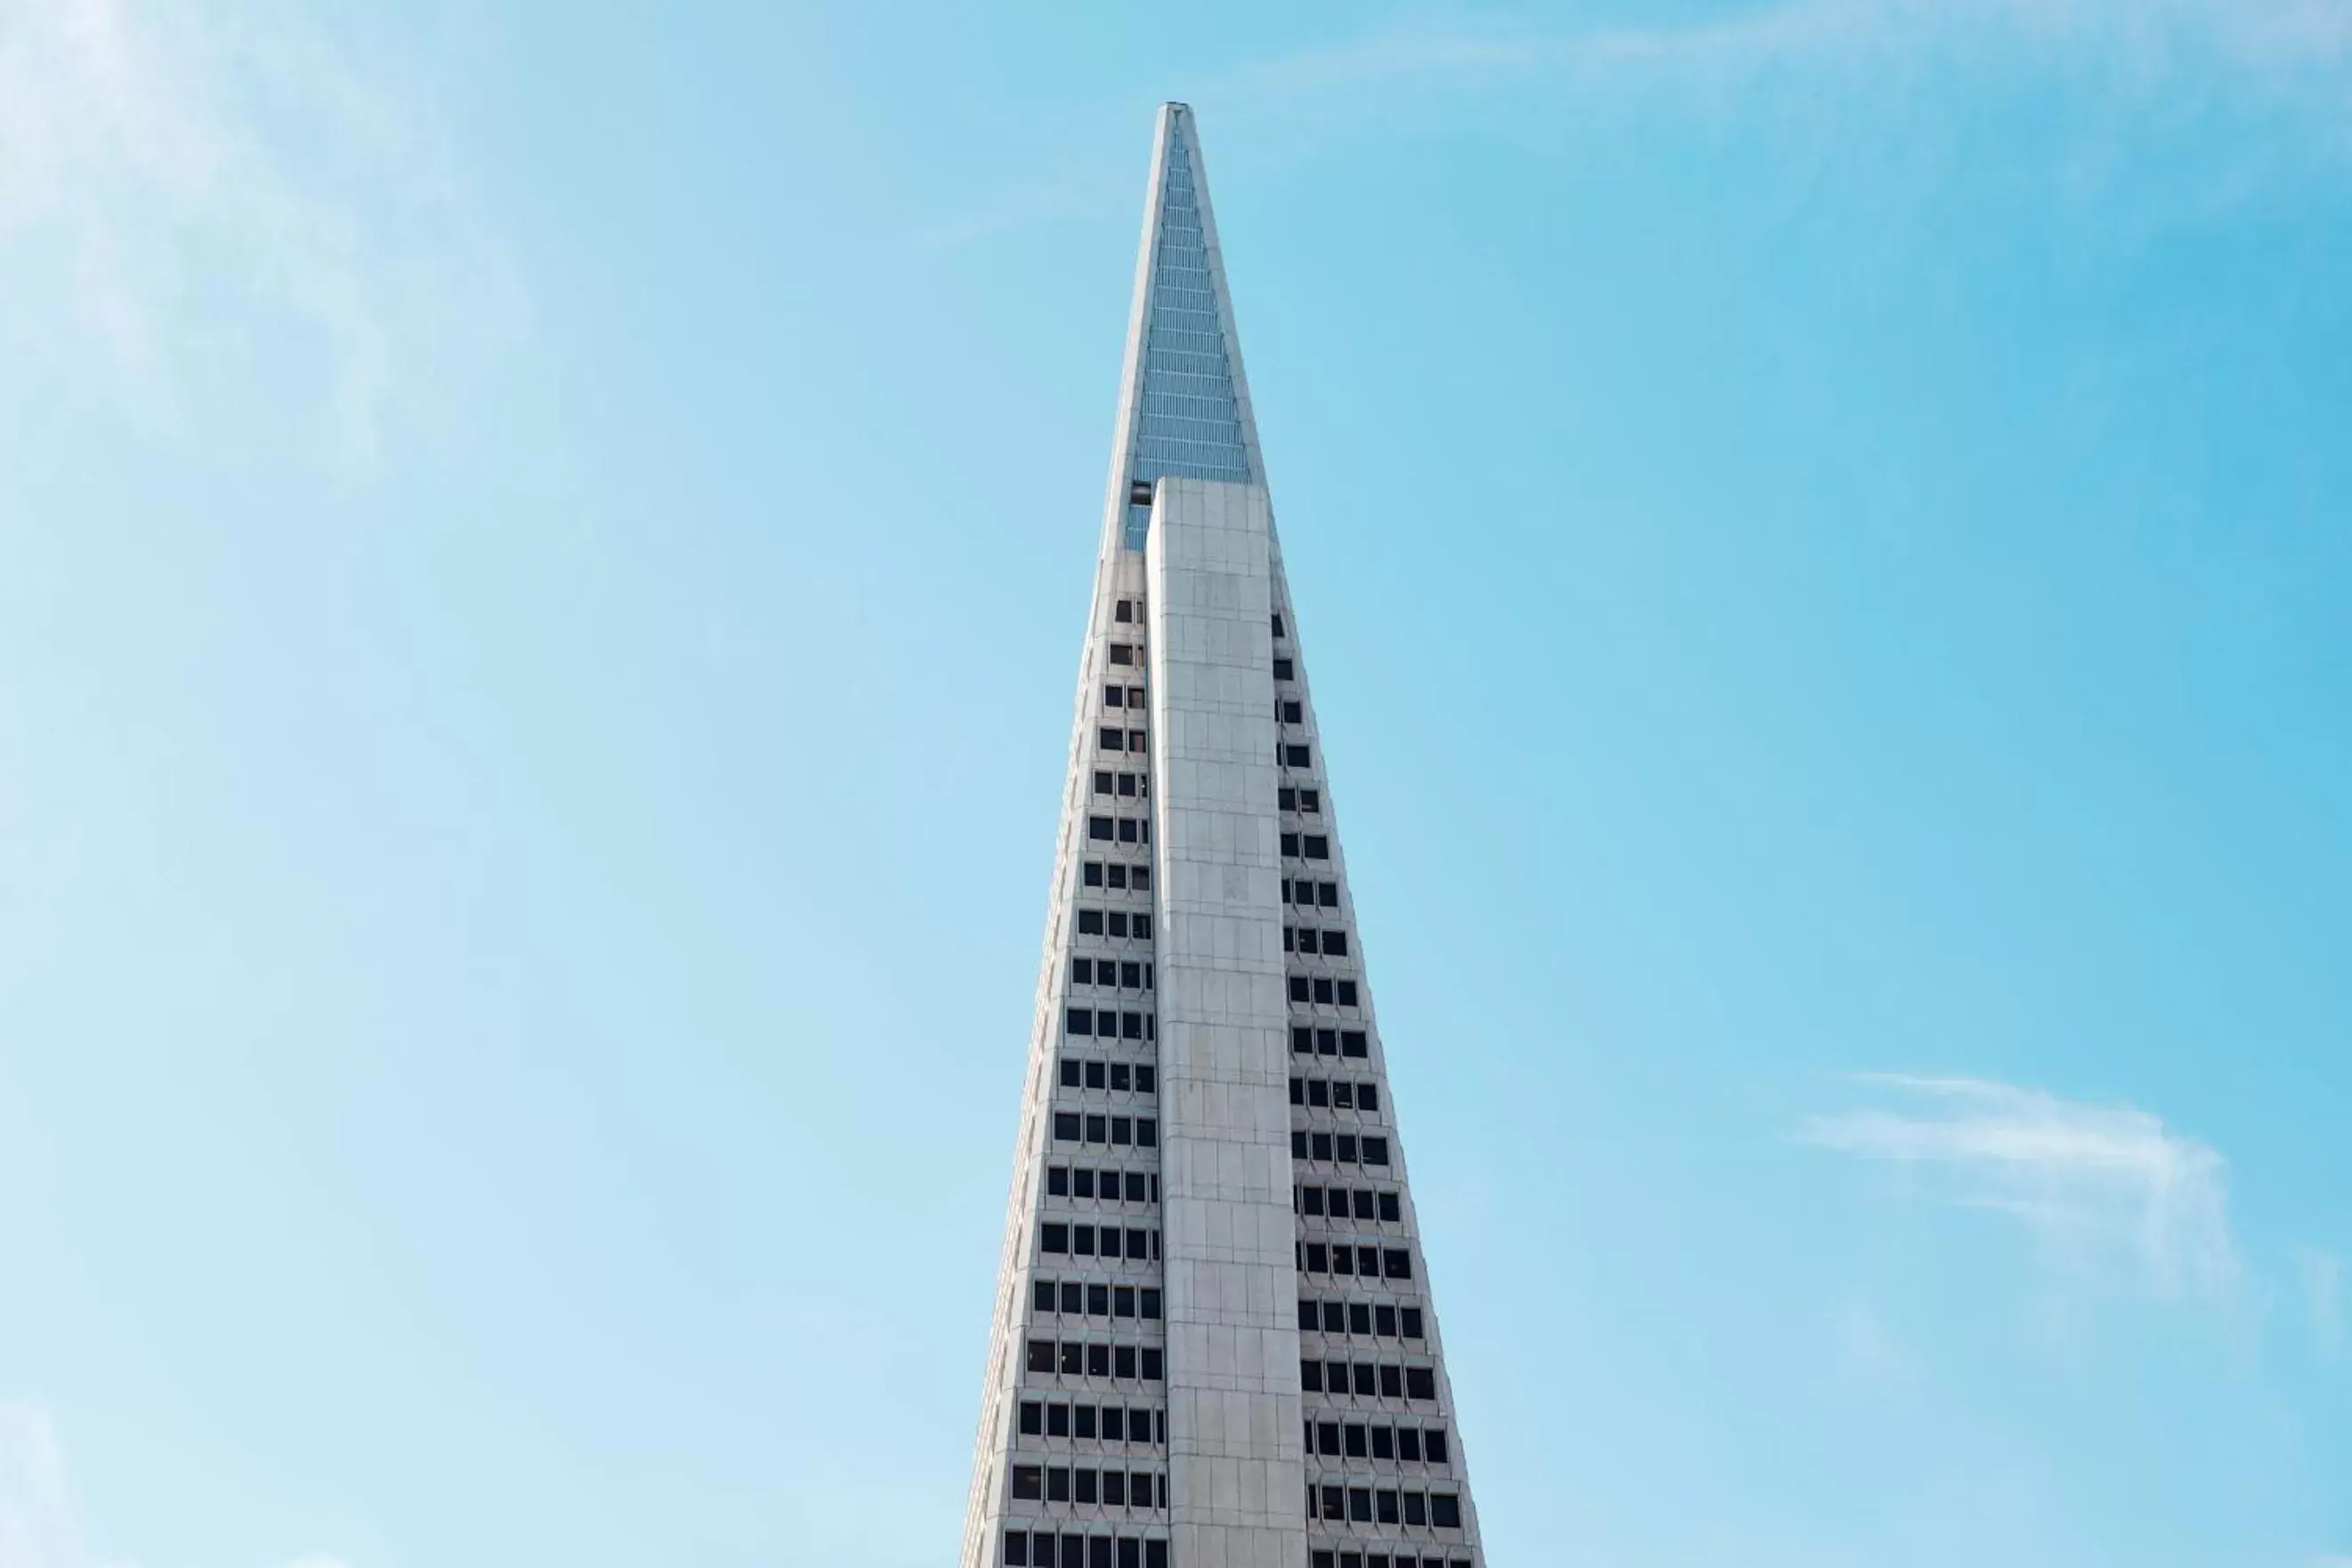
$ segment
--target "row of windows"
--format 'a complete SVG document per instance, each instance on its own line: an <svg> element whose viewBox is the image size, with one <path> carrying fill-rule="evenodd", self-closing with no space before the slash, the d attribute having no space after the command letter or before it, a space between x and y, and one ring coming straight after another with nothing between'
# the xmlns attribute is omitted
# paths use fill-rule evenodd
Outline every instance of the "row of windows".
<svg viewBox="0 0 2352 1568"><path fill-rule="evenodd" d="M1156 1093L1156 1068L1150 1064L1135 1064L1066 1058L1060 1062L1060 1082L1064 1088L1124 1091L1131 1089L1142 1093Z"/></svg>
<svg viewBox="0 0 2352 1568"><path fill-rule="evenodd" d="M1014 1465L1011 1470L1012 1498L1017 1501L1065 1502L1109 1508L1165 1509L1167 1505L1165 1478L1150 1472L1131 1472L1055 1466Z"/></svg>
<svg viewBox="0 0 2352 1568"><path fill-rule="evenodd" d="M1163 1352L1160 1347L1072 1341L1028 1340L1026 1369L1032 1374L1107 1378L1122 1381L1160 1382L1163 1375Z"/></svg>
<svg viewBox="0 0 2352 1568"><path fill-rule="evenodd" d="M1308 1185L1295 1188L1295 1212L1313 1215L1401 1223L1401 1199L1399 1192L1385 1190L1328 1188Z"/></svg>
<svg viewBox="0 0 2352 1568"><path fill-rule="evenodd" d="M1129 865L1118 862L1086 861L1082 863L1082 884L1088 888L1104 887L1146 891L1150 889L1150 868L1144 864ZM1144 916L1145 929L1137 932L1139 936L1149 936L1149 916Z"/></svg>
<svg viewBox="0 0 2352 1568"><path fill-rule="evenodd" d="M1136 1040L1156 1038L1156 1022L1151 1015L1135 1012L1118 1013L1085 1007L1069 1007L1066 1013L1066 1031L1069 1036Z"/></svg>
<svg viewBox="0 0 2352 1568"><path fill-rule="evenodd" d="M1300 1272L1356 1278L1408 1280L1412 1278L1412 1256L1410 1248L1385 1248L1370 1245L1332 1244L1308 1242L1297 1244Z"/></svg>
<svg viewBox="0 0 2352 1568"><path fill-rule="evenodd" d="M1286 858L1303 858L1313 860L1328 860L1329 857L1329 840L1328 835L1285 832L1279 835L1280 853Z"/></svg>
<svg viewBox="0 0 2352 1568"><path fill-rule="evenodd" d="M1302 1130L1292 1131L1293 1159L1351 1164L1360 1162L1365 1165L1384 1166L1389 1164L1388 1141L1383 1137L1360 1136L1346 1133L1309 1132Z"/></svg>
<svg viewBox="0 0 2352 1568"><path fill-rule="evenodd" d="M1081 908L1076 912L1076 929L1079 934L1150 939L1152 933L1152 918L1149 913L1101 909ZM1131 868L1141 873L1143 867Z"/></svg>
<svg viewBox="0 0 2352 1568"><path fill-rule="evenodd" d="M1088 838L1094 842L1150 843L1150 825L1148 817L1088 816ZM1116 732L1105 731L1106 736Z"/></svg>
<svg viewBox="0 0 2352 1568"><path fill-rule="evenodd" d="M1156 1118L1115 1116L1071 1111L1055 1111L1053 1119L1054 1140L1058 1142L1079 1142L1149 1148L1157 1147Z"/></svg>
<svg viewBox="0 0 2352 1568"><path fill-rule="evenodd" d="M1308 814L1320 814L1319 790L1310 788L1301 788L1285 785L1278 788L1278 808L1285 812L1294 811Z"/></svg>
<svg viewBox="0 0 2352 1568"><path fill-rule="evenodd" d="M1158 1174L1134 1171L1101 1170L1055 1165L1046 1169L1046 1191L1052 1196L1087 1198L1139 1203L1160 1201Z"/></svg>
<svg viewBox="0 0 2352 1568"><path fill-rule="evenodd" d="M1290 1031L1293 1053L1365 1058L1369 1056L1366 1031L1294 1026Z"/></svg>
<svg viewBox="0 0 2352 1568"><path fill-rule="evenodd" d="M1282 883L1282 901L1300 907L1338 908L1339 904L1339 885L1333 882L1285 879Z"/></svg>
<svg viewBox="0 0 2352 1568"><path fill-rule="evenodd" d="M1402 1366L1392 1363L1350 1363L1337 1361L1301 1360L1301 1386L1305 1392L1363 1397L1433 1401L1436 1397L1433 1368L1427 1366Z"/></svg>
<svg viewBox="0 0 2352 1568"><path fill-rule="evenodd" d="M1168 1568L1169 1558L1167 1540L1063 1533L1010 1528L1004 1531L1003 1562L1006 1568ZM1329 1563L1318 1563L1315 1568L1333 1568Z"/></svg>
<svg viewBox="0 0 2352 1568"><path fill-rule="evenodd" d="M1460 1558L1448 1560L1434 1556L1421 1558L1409 1554L1391 1555L1385 1552L1363 1553L1352 1551L1317 1550L1310 1554L1311 1568L1475 1568L1470 1560Z"/></svg>
<svg viewBox="0 0 2352 1568"><path fill-rule="evenodd" d="M1343 929L1294 928L1286 925L1284 929L1284 951L1302 953L1340 957L1348 956L1349 951L1348 932Z"/></svg>
<svg viewBox="0 0 2352 1568"><path fill-rule="evenodd" d="M1305 1423L1305 1452L1348 1458L1366 1458L1444 1465L1450 1461L1446 1429L1330 1422Z"/></svg>
<svg viewBox="0 0 2352 1568"><path fill-rule="evenodd" d="M1311 1484L1307 1489L1308 1518L1457 1531L1463 1527L1459 1495Z"/></svg>
<svg viewBox="0 0 2352 1568"><path fill-rule="evenodd" d="M1147 751L1147 732L1142 730L1124 730L1102 726L1098 731L1098 742L1101 750L1108 752L1123 752L1135 754L1144 754Z"/></svg>
<svg viewBox="0 0 2352 1568"><path fill-rule="evenodd" d="M1071 963L1071 978L1074 984L1113 986L1133 990L1155 989L1152 963L1146 962L1075 957Z"/></svg>
<svg viewBox="0 0 2352 1568"><path fill-rule="evenodd" d="M1380 1092L1376 1084L1371 1081L1310 1079L1294 1078L1289 1080L1290 1103L1321 1108L1351 1109L1365 1112L1377 1112L1380 1109Z"/></svg>
<svg viewBox="0 0 2352 1568"><path fill-rule="evenodd" d="M1298 1321L1301 1331L1421 1340L1424 1337L1423 1311L1420 1307L1326 1299L1305 1298L1298 1301Z"/></svg>
<svg viewBox="0 0 2352 1568"><path fill-rule="evenodd" d="M1140 798L1149 795L1149 774L1097 770L1092 773L1092 784L1095 795L1127 798Z"/></svg>
<svg viewBox="0 0 2352 1568"><path fill-rule="evenodd" d="M1157 1321L1161 1317L1161 1298L1160 1289L1081 1281L1040 1279L1034 1281L1033 1304L1035 1312L1060 1315L1094 1316Z"/></svg>
<svg viewBox="0 0 2352 1568"><path fill-rule="evenodd" d="M1294 1003L1354 1007L1360 1005L1359 984L1354 980L1319 976L1292 975L1288 977L1289 1000Z"/></svg>
<svg viewBox="0 0 2352 1568"><path fill-rule="evenodd" d="M1166 1413L1141 1406L1073 1405L1057 1402L1024 1401L1019 1405L1018 1428L1021 1435L1146 1446L1164 1446L1166 1439Z"/></svg>
<svg viewBox="0 0 2352 1568"><path fill-rule="evenodd" d="M1059 1222L1040 1225L1040 1248L1043 1253L1056 1256L1124 1258L1132 1260L1157 1259L1160 1254L1160 1232L1153 1230Z"/></svg>

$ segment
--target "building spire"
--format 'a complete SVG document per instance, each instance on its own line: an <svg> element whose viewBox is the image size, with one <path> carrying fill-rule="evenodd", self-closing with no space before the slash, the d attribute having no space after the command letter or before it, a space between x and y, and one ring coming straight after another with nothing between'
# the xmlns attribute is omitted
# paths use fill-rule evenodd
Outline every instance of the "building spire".
<svg viewBox="0 0 2352 1568"><path fill-rule="evenodd" d="M1264 485L1265 478L1193 114L1188 105L1170 101L1160 111L1130 317L1106 521L1123 549L1140 550L1149 529L1150 483L1164 476Z"/></svg>

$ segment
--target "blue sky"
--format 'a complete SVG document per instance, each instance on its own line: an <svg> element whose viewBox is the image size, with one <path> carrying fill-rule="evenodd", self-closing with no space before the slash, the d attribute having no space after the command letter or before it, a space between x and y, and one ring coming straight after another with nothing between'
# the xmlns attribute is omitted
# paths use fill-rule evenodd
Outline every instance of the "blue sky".
<svg viewBox="0 0 2352 1568"><path fill-rule="evenodd" d="M0 8L0 1555L4 1568L937 1563L958 1531L1153 105L1195 104L1493 1560L1612 1568L2344 1568L2352 1559L2352 5L2344 0L1777 0L1532 8L700 6L16 0Z"/></svg>

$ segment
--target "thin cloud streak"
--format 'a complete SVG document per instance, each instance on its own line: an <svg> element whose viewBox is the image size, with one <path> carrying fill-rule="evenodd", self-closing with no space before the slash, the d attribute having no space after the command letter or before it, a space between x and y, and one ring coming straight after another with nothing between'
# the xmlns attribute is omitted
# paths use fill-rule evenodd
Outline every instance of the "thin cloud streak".
<svg viewBox="0 0 2352 1568"><path fill-rule="evenodd" d="M21 0L0 32L0 328L41 350L30 375L115 402L142 427L214 436L224 408L247 407L257 427L307 426L344 458L373 455L394 393L435 346L513 334L522 305L511 267L467 207L424 92L404 89L383 55L340 43L312 15L253 0Z"/></svg>
<svg viewBox="0 0 2352 1568"><path fill-rule="evenodd" d="M1811 1119L1801 1136L1814 1146L1866 1159L1931 1169L1948 1178L1944 1202L2015 1216L2057 1257L2081 1267L2120 1257L2159 1290L2225 1296L2235 1289L2240 1271L2226 1217L2225 1161L2208 1145L2173 1131L2150 1112L2065 1100L2047 1093L1986 1080L1872 1073L1854 1080L1893 1103Z"/></svg>

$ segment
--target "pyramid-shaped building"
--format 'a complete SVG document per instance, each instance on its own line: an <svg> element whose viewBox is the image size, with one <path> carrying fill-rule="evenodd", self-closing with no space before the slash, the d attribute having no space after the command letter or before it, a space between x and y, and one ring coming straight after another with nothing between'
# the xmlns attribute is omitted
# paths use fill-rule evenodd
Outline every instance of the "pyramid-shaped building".
<svg viewBox="0 0 2352 1568"><path fill-rule="evenodd" d="M1172 103L1160 110L1094 593L1084 647L961 1560L967 1568L1476 1568L1485 1563L1302 651L1278 544L1192 113Z"/></svg>

